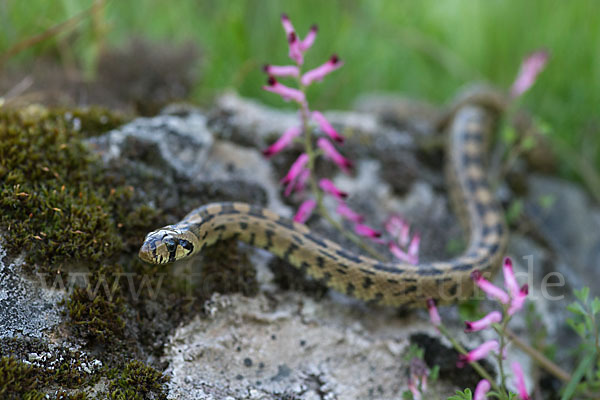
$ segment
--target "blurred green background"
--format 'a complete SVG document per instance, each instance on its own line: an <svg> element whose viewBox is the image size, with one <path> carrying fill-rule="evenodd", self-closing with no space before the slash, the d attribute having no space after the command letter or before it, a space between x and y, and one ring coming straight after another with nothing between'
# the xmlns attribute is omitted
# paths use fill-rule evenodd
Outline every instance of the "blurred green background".
<svg viewBox="0 0 600 400"><path fill-rule="evenodd" d="M538 0L499 0L343 1L303 0L299 1L255 0L150 0L126 1L108 0L101 14L85 20L69 31L67 45L62 34L30 48L9 59L10 64L26 63L42 55L54 55L61 61L80 65L89 77L93 77L95 60L100 46L121 46L133 35L170 43L193 41L201 51L200 79L191 96L194 101L205 103L224 88L234 88L244 96L253 97L272 105L285 106L278 97L260 90L265 78L260 69L264 63L288 64L286 42L279 18L282 12L288 13L301 37L314 22L319 25L319 35L307 58L308 67L319 65L335 51L346 63L343 69L311 89L309 98L313 106L325 109L350 108L357 95L375 91L398 92L413 97L439 103L448 102L462 85L476 80L489 82L501 88L509 88L524 56L533 50L544 48L551 52L550 62L536 84L522 99L523 106L546 123L555 147L567 163L567 169L580 175L582 168L596 177L600 164L600 132L598 111L600 104L600 2L592 0L552 1ZM91 6L93 0L0 0L0 54L21 40L33 36Z"/></svg>

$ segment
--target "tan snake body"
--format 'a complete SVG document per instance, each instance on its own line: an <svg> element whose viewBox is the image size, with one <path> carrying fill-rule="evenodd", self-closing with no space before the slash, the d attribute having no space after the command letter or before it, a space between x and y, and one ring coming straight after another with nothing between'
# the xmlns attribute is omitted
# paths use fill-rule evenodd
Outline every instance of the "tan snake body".
<svg viewBox="0 0 600 400"><path fill-rule="evenodd" d="M337 291L366 301L388 306L425 306L425 300L431 298L446 303L466 298L472 293L473 285L470 275L474 270L493 273L499 265L506 249L508 234L502 210L495 200L486 175L487 143L491 134L492 124L489 114L478 105L464 104L455 110L448 124L449 128L446 169L451 197L456 211L469 236L468 246L461 256L449 260L415 265L399 262L384 263L366 256L356 254L313 232L305 225L280 216L270 210L243 203L215 203L206 205L192 211L179 223L164 227L148 234L139 253L141 260L156 264L163 264L190 257L216 242L227 239L236 239L267 250Z"/></svg>

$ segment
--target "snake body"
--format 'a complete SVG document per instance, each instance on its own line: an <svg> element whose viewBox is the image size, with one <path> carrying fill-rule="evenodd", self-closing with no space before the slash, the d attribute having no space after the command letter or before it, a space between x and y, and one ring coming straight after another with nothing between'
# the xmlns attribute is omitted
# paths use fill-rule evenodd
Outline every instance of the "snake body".
<svg viewBox="0 0 600 400"><path fill-rule="evenodd" d="M494 198L486 174L485 164L492 123L489 113L478 105L466 104L454 111L448 123L449 128L446 169L450 195L455 209L469 236L467 248L461 255L449 260L415 265L399 262L386 263L352 252L313 232L305 225L280 216L270 210L243 203L227 202L208 204L192 211L179 223L164 227L148 234L139 253L140 259L155 264L164 264L190 257L221 240L236 239L267 250L337 291L366 301L389 306L423 306L429 297L444 303L466 298L472 293L473 285L470 275L474 270L493 273L498 267L506 248L508 232L501 209Z"/></svg>

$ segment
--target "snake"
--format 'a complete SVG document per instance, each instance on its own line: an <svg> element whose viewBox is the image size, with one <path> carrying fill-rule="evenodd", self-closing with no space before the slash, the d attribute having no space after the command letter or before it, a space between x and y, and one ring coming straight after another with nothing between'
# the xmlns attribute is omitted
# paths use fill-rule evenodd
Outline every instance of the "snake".
<svg viewBox="0 0 600 400"><path fill-rule="evenodd" d="M454 107L444 126L447 131L445 172L450 200L468 238L464 251L453 258L441 261L419 263L415 265L404 262L384 262L352 251L314 232L306 225L282 216L268 209L242 202L217 202L204 205L190 212L179 222L148 233L138 254L143 261L154 264L165 264L189 258L220 241L235 239L266 250L334 290L370 303L395 307L423 307L429 299L445 304L467 299L471 296L474 288L472 274L477 270L486 277L497 271L507 247L508 231L502 209L494 195L487 174L487 158L494 118L489 106L479 100L473 101L466 99Z"/></svg>

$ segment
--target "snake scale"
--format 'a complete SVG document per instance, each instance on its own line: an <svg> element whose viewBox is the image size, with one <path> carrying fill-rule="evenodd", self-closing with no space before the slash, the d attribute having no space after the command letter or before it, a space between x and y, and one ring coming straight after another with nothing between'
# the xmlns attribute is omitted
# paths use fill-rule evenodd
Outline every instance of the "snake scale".
<svg viewBox="0 0 600 400"><path fill-rule="evenodd" d="M383 262L352 252L313 232L305 225L280 216L272 211L245 203L225 202L208 204L194 210L178 223L161 228L148 234L139 253L141 259L152 264L164 264L190 257L221 240L236 239L257 247L265 249L335 290L366 301L389 306L424 306L426 299L432 298L444 304L466 298L472 293L473 285L470 275L475 270L492 274L498 267L506 249L508 234L502 210L492 194L486 173L487 148L493 126L490 112L478 102L467 101L455 108L448 119L448 135L446 173L451 200L462 224L469 236L468 245L462 254L450 260L415 265L399 262Z"/></svg>

